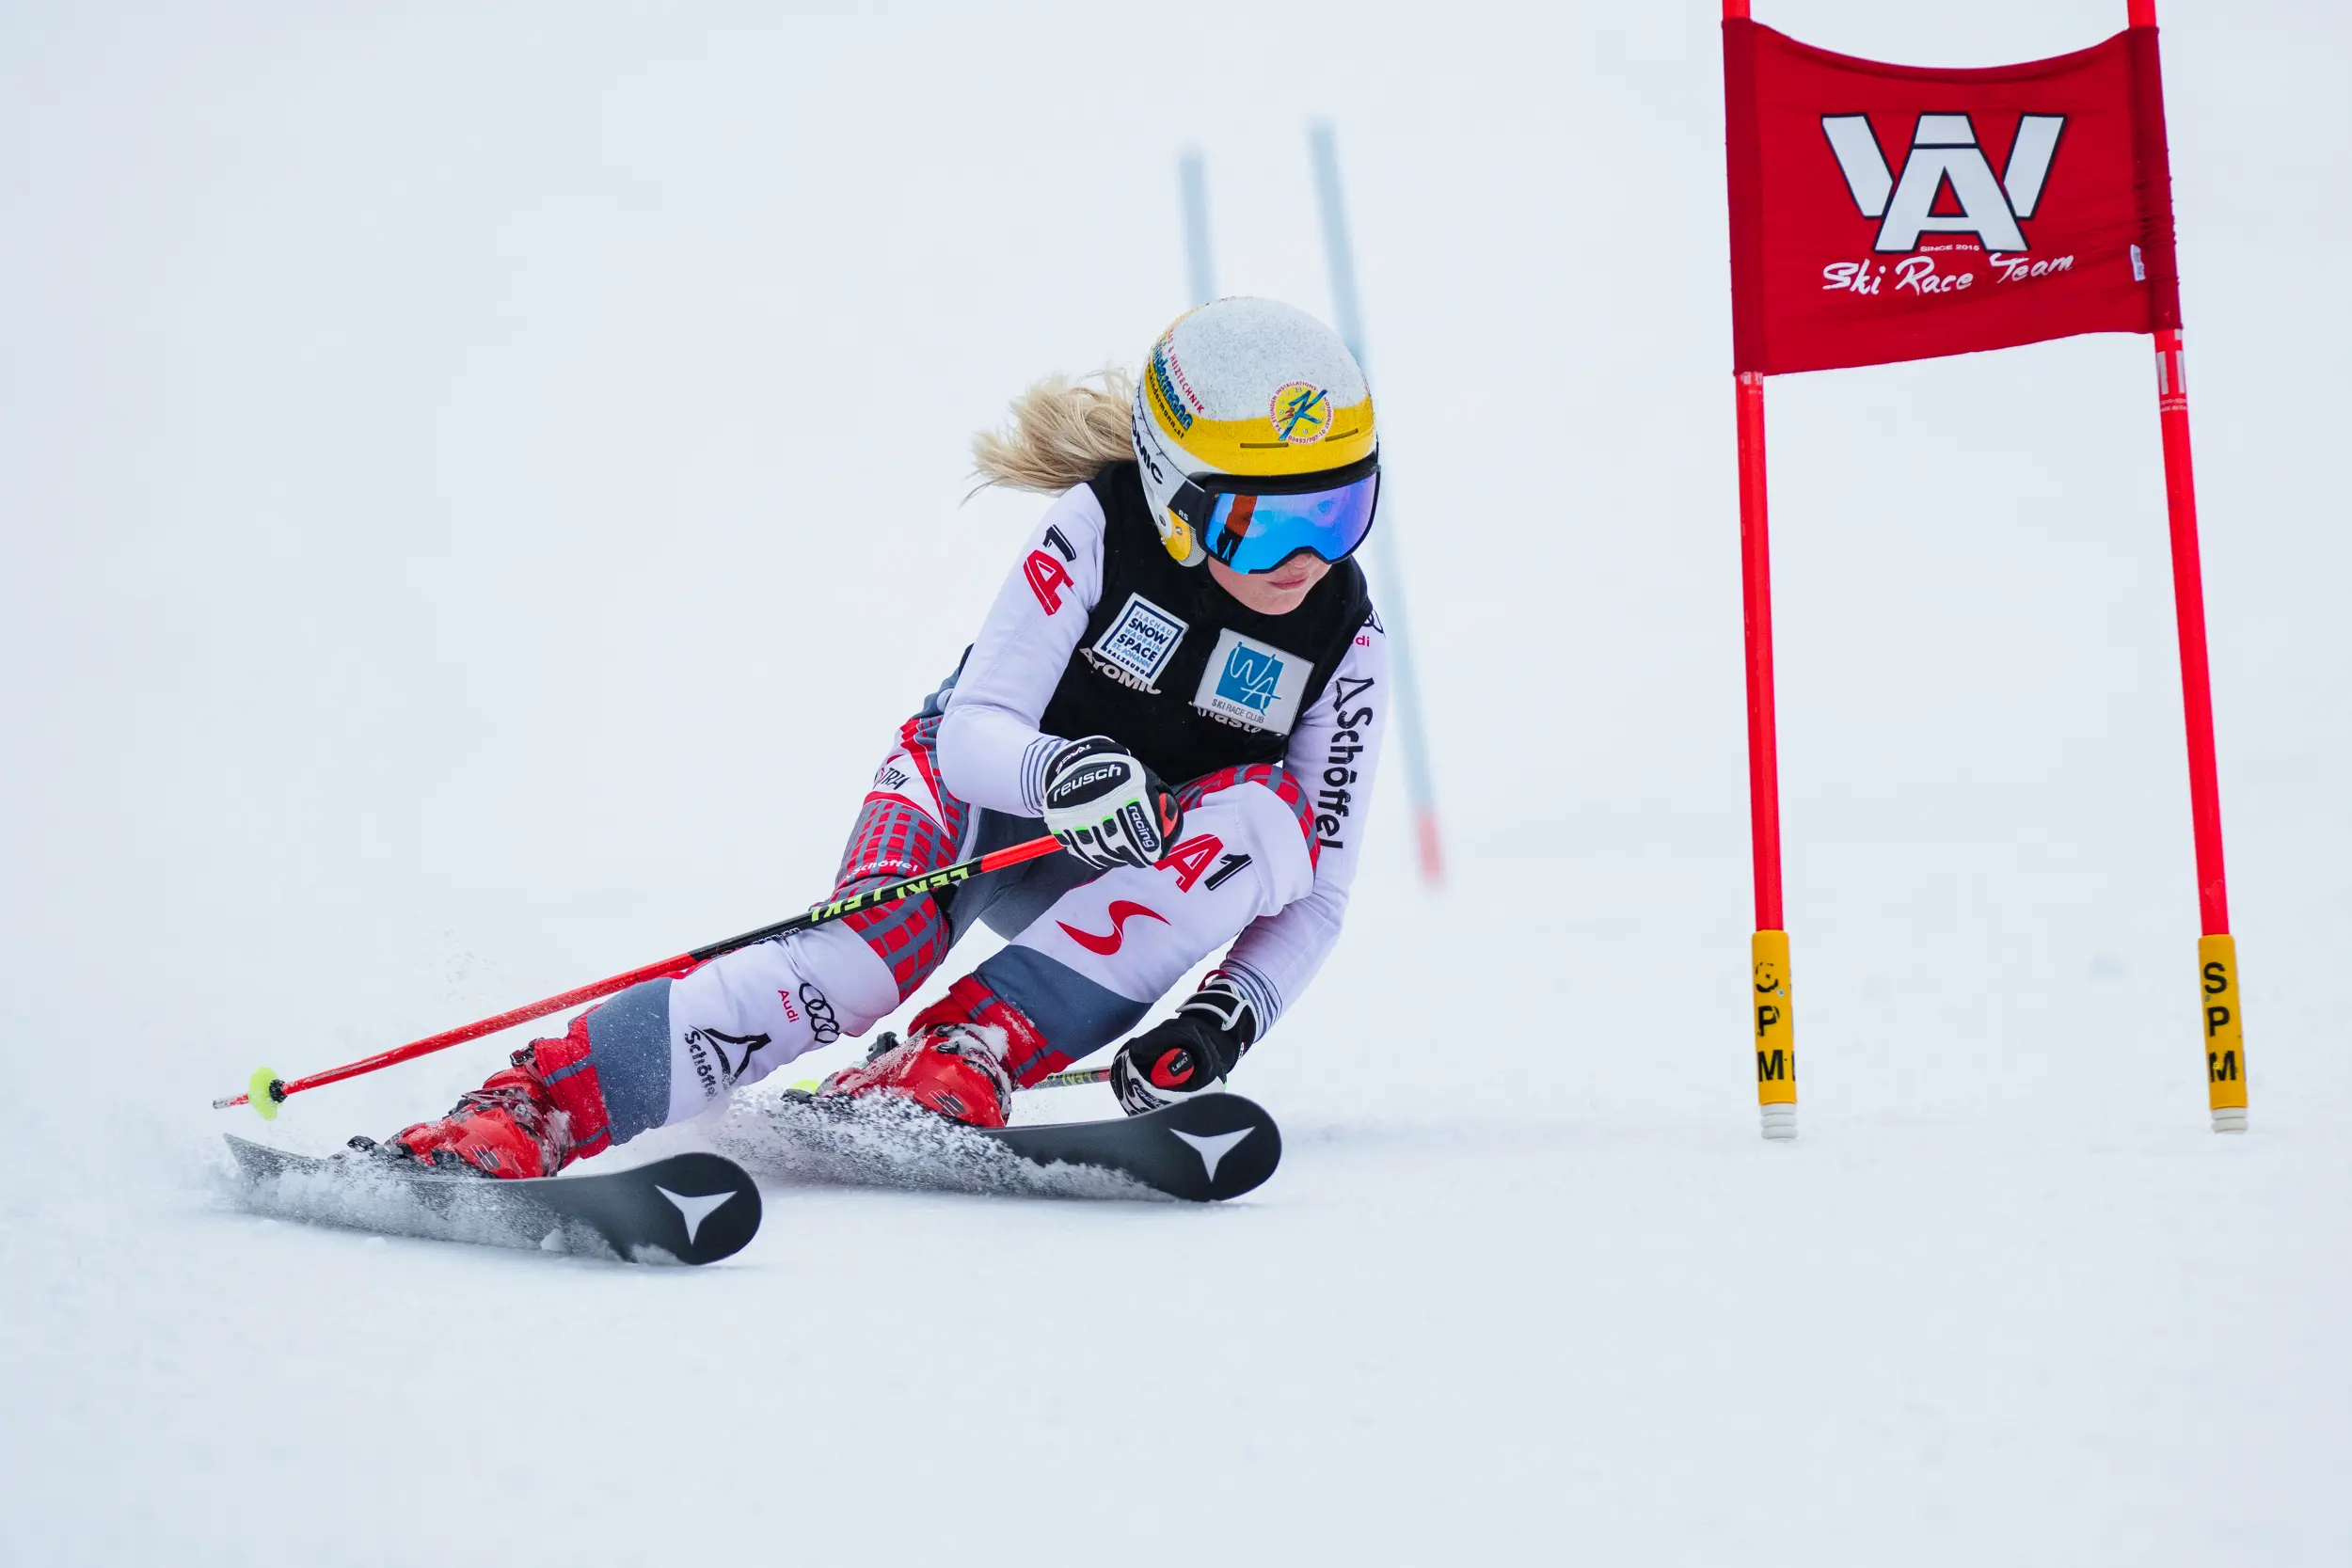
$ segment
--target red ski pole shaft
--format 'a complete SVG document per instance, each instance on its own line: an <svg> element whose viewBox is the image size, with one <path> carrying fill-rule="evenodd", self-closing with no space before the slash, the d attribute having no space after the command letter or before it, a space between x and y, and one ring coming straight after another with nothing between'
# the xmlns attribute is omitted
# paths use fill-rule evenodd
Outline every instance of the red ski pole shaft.
<svg viewBox="0 0 2352 1568"><path fill-rule="evenodd" d="M369 1056L358 1061L289 1081L270 1077L265 1090L274 1103L291 1095L385 1069L612 994L647 980L682 975L708 959L889 902L939 893L977 876L1041 858L1059 850L1059 842L1049 835L1026 841L944 868L840 897L773 924ZM214 1101L216 1109L252 1102L250 1092Z"/></svg>

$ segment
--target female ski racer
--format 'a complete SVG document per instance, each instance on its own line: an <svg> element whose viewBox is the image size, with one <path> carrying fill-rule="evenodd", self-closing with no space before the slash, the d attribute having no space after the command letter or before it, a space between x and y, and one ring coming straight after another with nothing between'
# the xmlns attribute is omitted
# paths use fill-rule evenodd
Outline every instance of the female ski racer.
<svg viewBox="0 0 2352 1568"><path fill-rule="evenodd" d="M1011 1094L1127 1034L1183 974L1226 942L1232 947L1173 1017L1120 1047L1110 1075L1120 1106L1136 1115L1205 1090L1226 1076L1304 989L1338 939L1357 863L1390 695L1383 636L1354 554L1373 524L1380 475L1373 406L1360 369L1336 334L1305 313L1272 301L1235 296L1184 314L1155 343L1133 395L1114 372L1098 387L1049 379L1015 402L1010 432L976 440L978 472L988 483L1055 494L955 674L899 730L860 808L837 878L836 897L1050 832L1067 852L731 953L683 975L636 985L526 1048L444 1117L358 1149L498 1177L537 1177L708 1107L809 1050L866 1032L915 991L977 920L1010 941L913 1020L905 1039L825 1080L820 1096L897 1095L980 1127L1006 1124Z"/></svg>

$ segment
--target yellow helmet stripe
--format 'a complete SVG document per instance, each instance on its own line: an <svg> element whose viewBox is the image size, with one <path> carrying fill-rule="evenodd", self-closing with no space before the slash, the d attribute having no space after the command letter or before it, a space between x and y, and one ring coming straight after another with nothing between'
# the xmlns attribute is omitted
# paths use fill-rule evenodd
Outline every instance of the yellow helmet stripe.
<svg viewBox="0 0 2352 1568"><path fill-rule="evenodd" d="M1193 416L1187 429L1180 429L1163 407L1158 387L1148 387L1147 401L1163 439L1194 461L1216 472L1251 477L1295 476L1345 467L1371 454L1375 445L1375 428L1371 398L1329 412L1329 431L1319 440L1301 442L1284 439L1276 425L1267 418L1223 421Z"/></svg>

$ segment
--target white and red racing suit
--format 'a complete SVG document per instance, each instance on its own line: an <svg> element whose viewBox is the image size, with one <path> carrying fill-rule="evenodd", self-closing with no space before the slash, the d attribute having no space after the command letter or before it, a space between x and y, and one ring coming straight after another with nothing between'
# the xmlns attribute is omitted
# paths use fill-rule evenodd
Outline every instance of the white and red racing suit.
<svg viewBox="0 0 2352 1568"><path fill-rule="evenodd" d="M1178 785L1186 815L1177 844L1156 867L1098 872L1067 856L1051 856L933 896L907 899L715 958L682 977L639 985L575 1020L564 1037L538 1043L539 1065L551 1083L593 1073L595 1083L566 1085L566 1101L602 1108L604 1126L575 1113L574 1144L581 1156L705 1110L809 1050L865 1033L912 995L977 919L1010 940L975 971L977 979L1032 1021L1045 1047L1008 1065L1016 1082L1029 1084L1120 1037L1194 965L1230 942L1219 969L1254 1002L1263 1036L1315 974L1342 930L1391 695L1382 632L1355 563L1341 562L1291 617L1256 617L1217 588L1205 570L1175 566L1151 528L1132 465L1118 465L1057 499L1037 526L955 675L902 725L861 807L837 877L836 895L937 868L1039 834L1045 764L1071 738L1106 733Z"/></svg>

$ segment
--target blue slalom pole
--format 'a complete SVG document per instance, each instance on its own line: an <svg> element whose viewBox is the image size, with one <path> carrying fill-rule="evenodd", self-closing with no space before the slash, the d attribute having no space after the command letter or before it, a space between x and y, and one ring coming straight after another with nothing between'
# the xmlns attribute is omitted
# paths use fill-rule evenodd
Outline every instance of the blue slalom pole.
<svg viewBox="0 0 2352 1568"><path fill-rule="evenodd" d="M1215 298L1208 225L1203 158L1197 149L1187 149L1180 157L1180 189L1186 241L1191 293L1194 305L1205 304Z"/></svg>
<svg viewBox="0 0 2352 1568"><path fill-rule="evenodd" d="M1390 649L1422 879L1433 888L1443 881L1442 851L1417 671L1407 628L1401 565L1397 553L1397 522L1393 499L1382 495L1380 525L1374 530L1372 540L1380 584L1378 602ZM1328 122L1317 121L1309 132L1331 277L1335 325L1369 377L1351 245L1343 199L1333 131Z"/></svg>

